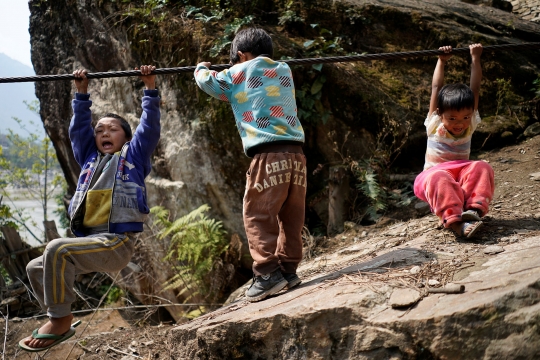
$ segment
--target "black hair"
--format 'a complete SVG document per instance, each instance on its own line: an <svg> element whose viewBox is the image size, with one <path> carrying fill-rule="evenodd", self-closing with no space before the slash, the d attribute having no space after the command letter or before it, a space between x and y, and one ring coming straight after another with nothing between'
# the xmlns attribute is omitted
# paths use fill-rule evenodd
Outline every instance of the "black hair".
<svg viewBox="0 0 540 360"><path fill-rule="evenodd" d="M233 65L238 63L240 59L238 55L238 51L245 52L249 52L256 57L263 54L272 57L273 55L273 45L271 37L263 29L257 28L247 28L238 32L232 42L230 50L230 60Z"/></svg>
<svg viewBox="0 0 540 360"><path fill-rule="evenodd" d="M449 84L442 87L438 94L437 102L437 106L439 110L439 114L441 114L448 110L452 110L473 109L475 108L475 99L473 91L465 84Z"/></svg>
<svg viewBox="0 0 540 360"><path fill-rule="evenodd" d="M125 133L127 139L130 140L132 139L132 131L131 127L127 121L122 117L121 116L114 113L107 113L99 118L93 125L94 129L97 124L98 121L104 118L112 118L116 119L120 121L120 124Z"/></svg>

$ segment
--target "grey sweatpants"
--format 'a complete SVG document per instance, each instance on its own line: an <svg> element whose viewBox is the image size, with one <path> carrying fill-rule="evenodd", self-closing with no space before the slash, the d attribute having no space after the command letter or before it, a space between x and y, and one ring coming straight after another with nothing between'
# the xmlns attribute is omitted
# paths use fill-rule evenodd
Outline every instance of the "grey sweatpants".
<svg viewBox="0 0 540 360"><path fill-rule="evenodd" d="M49 317L59 318L71 314L71 305L75 300L75 294L73 287L76 275L91 272L110 272L119 271L125 267L131 259L134 249L133 241L127 236L133 233L126 234L103 233L86 237L70 238L61 238L51 241L46 247L43 255L29 262L27 266L27 273L35 295L40 305Z"/></svg>

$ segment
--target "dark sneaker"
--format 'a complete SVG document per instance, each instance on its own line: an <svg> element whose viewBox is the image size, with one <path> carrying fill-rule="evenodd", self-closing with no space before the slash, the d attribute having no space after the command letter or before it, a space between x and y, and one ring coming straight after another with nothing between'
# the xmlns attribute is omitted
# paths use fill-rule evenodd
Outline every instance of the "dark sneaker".
<svg viewBox="0 0 540 360"><path fill-rule="evenodd" d="M245 294L248 301L253 302L259 301L282 290L288 283L282 275L279 269L269 274L254 277L252 284Z"/></svg>
<svg viewBox="0 0 540 360"><path fill-rule="evenodd" d="M282 274L286 281L287 279L287 289L290 289L297 286L301 283L301 279L294 273L282 273Z"/></svg>

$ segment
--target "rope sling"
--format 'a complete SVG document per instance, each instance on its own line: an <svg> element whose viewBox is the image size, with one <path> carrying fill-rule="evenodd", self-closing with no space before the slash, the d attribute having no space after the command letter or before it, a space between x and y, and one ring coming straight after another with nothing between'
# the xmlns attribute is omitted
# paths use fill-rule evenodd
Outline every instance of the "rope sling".
<svg viewBox="0 0 540 360"><path fill-rule="evenodd" d="M331 57L279 60L290 65L304 65L329 63L350 62L378 60L387 60L402 59L446 54L440 50L424 50L422 51L400 52ZM74 80L76 78L71 74L58 74L56 75L41 75L22 77L10 77L0 78L0 83L36 82L43 81ZM499 51L504 50L511 51L540 49L540 42L532 43L508 44L484 46L482 51ZM85 76L90 79L119 77L140 76L141 72L138 70L129 70L127 71L117 71L89 73ZM183 73L191 73L195 71L196 66L186 66L184 67L163 68L154 70L151 74L161 75ZM467 48L453 48L451 54L467 54L471 51ZM212 65L209 69L219 71L232 67L228 64L221 64L219 65Z"/></svg>

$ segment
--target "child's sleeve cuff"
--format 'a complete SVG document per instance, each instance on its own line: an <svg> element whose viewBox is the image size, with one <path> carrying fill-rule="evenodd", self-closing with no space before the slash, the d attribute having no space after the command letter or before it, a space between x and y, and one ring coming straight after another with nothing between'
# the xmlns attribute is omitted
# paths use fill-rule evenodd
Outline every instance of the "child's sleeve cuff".
<svg viewBox="0 0 540 360"><path fill-rule="evenodd" d="M150 90L144 89L144 96L154 97L158 97L159 95L158 89Z"/></svg>
<svg viewBox="0 0 540 360"><path fill-rule="evenodd" d="M88 93L84 94L80 93L75 93L75 99L78 100L84 101L88 101L90 97L90 94Z"/></svg>

